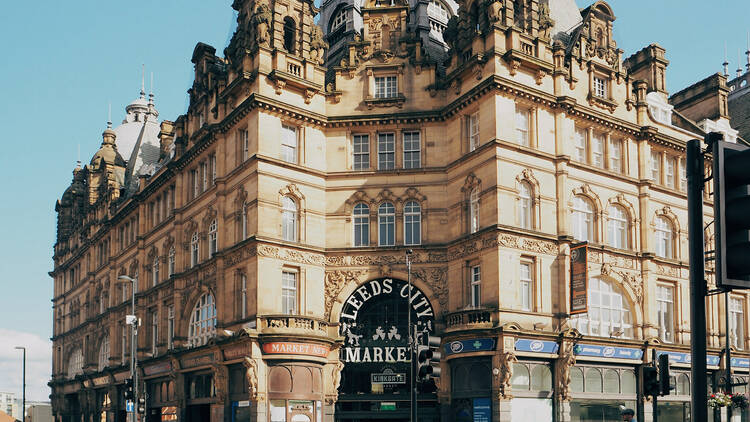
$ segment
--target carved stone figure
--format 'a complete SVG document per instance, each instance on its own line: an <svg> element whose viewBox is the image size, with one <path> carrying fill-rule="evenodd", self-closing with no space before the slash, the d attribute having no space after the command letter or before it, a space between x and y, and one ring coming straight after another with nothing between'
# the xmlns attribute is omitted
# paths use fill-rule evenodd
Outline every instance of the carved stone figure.
<svg viewBox="0 0 750 422"><path fill-rule="evenodd" d="M212 368L214 380L215 394L216 398L221 401L225 400L227 393L227 368L222 365L214 364Z"/></svg>
<svg viewBox="0 0 750 422"><path fill-rule="evenodd" d="M321 27L317 25L313 25L312 28L310 48L310 59L314 62L318 64L323 64L325 59L325 52L329 46L327 42L325 41L323 31Z"/></svg>
<svg viewBox="0 0 750 422"><path fill-rule="evenodd" d="M244 364L246 371L245 375L247 382L248 386L249 398L253 401L257 399L258 391L258 384L257 363L255 360L245 356Z"/></svg>
<svg viewBox="0 0 750 422"><path fill-rule="evenodd" d="M574 344L571 342L564 342L560 349L558 360L556 361L557 383L556 390L560 401L570 401L570 385L571 381L570 372L570 368L575 365L576 360L574 352Z"/></svg>
<svg viewBox="0 0 750 422"><path fill-rule="evenodd" d="M550 13L549 5L542 2L539 6L539 28L544 38L549 38L551 30L555 23L554 19L551 18Z"/></svg>
<svg viewBox="0 0 750 422"><path fill-rule="evenodd" d="M500 366L497 376L499 379L499 390L498 399L512 399L512 388L513 364L518 361L514 352L510 351L502 353L501 358Z"/></svg>
<svg viewBox="0 0 750 422"><path fill-rule="evenodd" d="M337 394L341 381L341 373L344 367L344 363L340 361L332 368L333 391L336 395Z"/></svg>
<svg viewBox="0 0 750 422"><path fill-rule="evenodd" d="M487 7L487 16L490 22L493 23L498 21L502 19L502 4L499 0L496 0L488 2Z"/></svg>
<svg viewBox="0 0 750 422"><path fill-rule="evenodd" d="M269 28L272 18L272 14L270 8L265 2L261 2L256 7L252 18L252 22L255 26L255 34L258 45L268 46L270 40L269 33Z"/></svg>

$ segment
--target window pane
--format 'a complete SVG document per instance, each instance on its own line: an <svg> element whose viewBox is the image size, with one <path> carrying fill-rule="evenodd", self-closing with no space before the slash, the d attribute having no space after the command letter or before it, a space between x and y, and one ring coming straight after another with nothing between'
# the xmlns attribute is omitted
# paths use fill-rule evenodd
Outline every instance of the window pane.
<svg viewBox="0 0 750 422"><path fill-rule="evenodd" d="M387 170L394 169L395 165L394 133L391 133L378 134L378 169L383 170Z"/></svg>
<svg viewBox="0 0 750 422"><path fill-rule="evenodd" d="M570 386L571 392L579 393L584 391L584 382L583 373L581 369L573 366L570 370L570 376L571 382Z"/></svg>
<svg viewBox="0 0 750 422"><path fill-rule="evenodd" d="M404 164L404 168L410 169L411 168L417 168L421 167L420 146L420 132L405 132L403 136Z"/></svg>
<svg viewBox="0 0 750 422"><path fill-rule="evenodd" d="M513 389L517 389L523 391L529 390L530 382L529 372L526 366L522 364L518 363L513 363L513 375L511 380Z"/></svg>
<svg viewBox="0 0 750 422"><path fill-rule="evenodd" d="M588 393L602 393L602 377L601 373L598 369L592 368L587 368L585 375L585 391Z"/></svg>
<svg viewBox="0 0 750 422"><path fill-rule="evenodd" d="M353 140L353 170L364 170L369 168L369 135L354 135Z"/></svg>

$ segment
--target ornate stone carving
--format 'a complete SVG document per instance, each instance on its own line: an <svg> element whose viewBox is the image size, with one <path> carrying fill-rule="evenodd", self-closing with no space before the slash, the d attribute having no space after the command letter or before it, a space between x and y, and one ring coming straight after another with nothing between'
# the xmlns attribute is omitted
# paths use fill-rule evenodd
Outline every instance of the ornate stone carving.
<svg viewBox="0 0 750 422"><path fill-rule="evenodd" d="M513 363L517 362L517 357L513 351L508 351L500 354L500 368L498 368L497 375L499 382L498 400L508 400L513 398L512 391Z"/></svg>
<svg viewBox="0 0 750 422"><path fill-rule="evenodd" d="M258 396L258 365L254 358L245 357L243 363L246 369L245 376L247 381L248 387L249 399L253 401L257 400Z"/></svg>
<svg viewBox="0 0 750 422"><path fill-rule="evenodd" d="M548 4L540 2L539 7L539 29L543 38L549 38L551 30L555 23L554 19L551 18L550 13L550 9Z"/></svg>
<svg viewBox="0 0 750 422"><path fill-rule="evenodd" d="M256 40L259 46L268 47L270 39L269 28L272 18L272 13L267 3L265 2L259 2L256 6L251 21L255 28Z"/></svg>
<svg viewBox="0 0 750 422"><path fill-rule="evenodd" d="M313 63L323 65L325 58L325 52L329 45L325 40L322 28L317 25L313 25L312 29L310 47L310 58Z"/></svg>
<svg viewBox="0 0 750 422"><path fill-rule="evenodd" d="M212 371L214 380L215 396L220 402L224 401L227 395L228 390L227 387L227 369L224 365L216 364L212 364Z"/></svg>
<svg viewBox="0 0 750 422"><path fill-rule="evenodd" d="M447 309L448 303L448 294L447 277L448 267L432 267L430 268L424 268L412 269L412 276L423 281L424 283L428 285L437 299L440 306L443 310Z"/></svg>
<svg viewBox="0 0 750 422"><path fill-rule="evenodd" d="M556 368L556 392L560 401L570 401L570 383L571 385L570 369L575 365L576 361L574 350L575 346L573 342L563 342L560 348L558 360L555 362Z"/></svg>
<svg viewBox="0 0 750 422"><path fill-rule="evenodd" d="M335 271L327 271L325 277L325 318L329 320L333 304L338 296L346 285L350 283L356 283L360 275L365 272L362 270L339 270Z"/></svg>
<svg viewBox="0 0 750 422"><path fill-rule="evenodd" d="M331 395L336 398L338 397L338 390L340 386L341 380L341 373L344 367L344 363L340 361L332 366L331 373L331 378L333 382L332 390Z"/></svg>
<svg viewBox="0 0 750 422"><path fill-rule="evenodd" d="M520 60L515 59L511 59L509 62L509 72L511 76L515 76L517 72L518 69L520 68L521 64Z"/></svg>

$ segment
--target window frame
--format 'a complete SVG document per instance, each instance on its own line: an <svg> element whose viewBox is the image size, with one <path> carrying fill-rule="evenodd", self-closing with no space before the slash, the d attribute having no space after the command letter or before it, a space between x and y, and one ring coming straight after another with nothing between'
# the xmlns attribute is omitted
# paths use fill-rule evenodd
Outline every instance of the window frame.
<svg viewBox="0 0 750 422"><path fill-rule="evenodd" d="M395 246L396 242L395 236L396 230L396 210L394 204L388 201L385 201L378 206L378 246L382 247ZM384 229L385 231L385 237L384 234Z"/></svg>
<svg viewBox="0 0 750 422"><path fill-rule="evenodd" d="M578 240L582 241L595 242L596 238L595 234L596 226L596 210L593 201L587 197L582 195L575 195L573 199L573 205L571 208L571 216L572 220L571 229L573 237ZM587 210L582 207L579 207L576 203L577 200L583 201L581 203L589 205ZM587 235L583 237L582 229L585 227ZM577 215L582 217L576 218Z"/></svg>
<svg viewBox="0 0 750 422"><path fill-rule="evenodd" d="M157 254L154 258L152 265L152 286L155 286L159 283L160 279L160 266L159 257Z"/></svg>
<svg viewBox="0 0 750 422"><path fill-rule="evenodd" d="M659 336L661 340L667 343L675 343L675 328L674 324L675 320L675 285L663 283L658 283L656 295L657 309L657 317ZM669 293L667 298L664 293Z"/></svg>
<svg viewBox="0 0 750 422"><path fill-rule="evenodd" d="M380 75L374 77L374 98L379 99L387 99L394 98L398 97L398 79L397 75Z"/></svg>
<svg viewBox="0 0 750 422"><path fill-rule="evenodd" d="M514 120L515 124L516 138L516 142L520 145L530 147L531 145L531 110L516 104Z"/></svg>
<svg viewBox="0 0 750 422"><path fill-rule="evenodd" d="M575 160L584 163L588 163L588 129L580 127L575 127L574 136L574 144Z"/></svg>
<svg viewBox="0 0 750 422"><path fill-rule="evenodd" d="M587 290L587 297L589 305L588 313L574 316L570 321L582 334L598 337L612 337L616 327L624 333L617 338L626 339L633 339L635 327L633 322L634 314L630 307L627 297L623 290L614 283L600 277L595 277L590 280ZM609 297L607 301L609 305L605 306L601 298L605 294ZM616 303L615 296L619 296L620 307L616 308L614 304ZM602 316L605 308L609 317L606 321ZM610 327L608 332L601 331L603 325ZM609 288L603 289L600 284L604 284ZM615 316L619 314L619 321L615 321ZM598 333L591 329L596 325ZM592 319L592 315L597 316Z"/></svg>
<svg viewBox="0 0 750 422"><path fill-rule="evenodd" d="M417 130L411 131L402 131L402 147L403 163L402 167L405 169L416 169L421 168L421 132ZM407 137L411 138L407 141Z"/></svg>
<svg viewBox="0 0 750 422"><path fill-rule="evenodd" d="M469 196L469 225L470 233L476 233L479 229L479 187L475 187L471 189Z"/></svg>
<svg viewBox="0 0 750 422"><path fill-rule="evenodd" d="M481 307L481 265L472 265L469 270L470 284L470 307L475 309Z"/></svg>
<svg viewBox="0 0 750 422"><path fill-rule="evenodd" d="M282 314L287 315L299 315L299 271L295 269L285 268L282 271L281 295L282 303ZM293 286L285 285L289 280L293 281ZM290 303L293 307L289 307Z"/></svg>
<svg viewBox="0 0 750 422"><path fill-rule="evenodd" d="M168 276L170 277L175 274L176 262L176 251L174 246L171 246L169 250L168 257Z"/></svg>
<svg viewBox="0 0 750 422"><path fill-rule="evenodd" d="M213 219L209 226L208 240L209 246L209 258L213 257L218 251L218 226L217 219Z"/></svg>
<svg viewBox="0 0 750 422"><path fill-rule="evenodd" d="M363 203L356 203L352 211L353 244L354 247L365 247L369 246L369 241L370 221L369 217L370 209L368 205Z"/></svg>
<svg viewBox="0 0 750 422"><path fill-rule="evenodd" d="M480 143L480 130L479 111L475 111L475 112L468 114L466 119L467 131L467 136L469 143L469 151L471 152L475 150L479 147Z"/></svg>
<svg viewBox="0 0 750 422"><path fill-rule="evenodd" d="M520 304L521 310L530 312L535 310L534 301L535 281L535 267L533 259L525 258L521 258L519 266L519 282ZM528 273L525 277L524 270L524 266L528 269ZM524 297L525 295L528 303L524 303Z"/></svg>
<svg viewBox="0 0 750 422"><path fill-rule="evenodd" d="M198 232L196 230L191 237L191 268L195 267L199 262L200 258L199 249L199 244L200 244Z"/></svg>
<svg viewBox="0 0 750 422"><path fill-rule="evenodd" d="M415 200L409 200L404 205L403 211L404 227L404 245L421 245L421 227L422 213L421 204Z"/></svg>
<svg viewBox="0 0 750 422"><path fill-rule="evenodd" d="M609 170L620 173L623 172L624 167L623 165L624 161L623 156L624 145L624 141L621 139L610 137L609 141L607 158L608 166ZM617 150L617 154L613 153Z"/></svg>
<svg viewBox="0 0 750 422"><path fill-rule="evenodd" d="M207 292L199 297L192 309L189 324L187 342L190 347L197 347L205 345L208 341L216 332L217 318L217 313L215 297L211 292Z"/></svg>
<svg viewBox="0 0 750 422"><path fill-rule="evenodd" d="M287 195L282 197L282 239L291 242L299 242L299 207L297 201L290 196Z"/></svg>
<svg viewBox="0 0 750 422"><path fill-rule="evenodd" d="M353 156L352 169L358 171L369 170L370 166L370 151L369 134L354 134L352 137L352 152Z"/></svg>
<svg viewBox="0 0 750 422"><path fill-rule="evenodd" d="M592 82L592 92L595 97L599 98L608 99L609 95L608 78L602 75L594 74Z"/></svg>
<svg viewBox="0 0 750 422"><path fill-rule="evenodd" d="M297 164L299 160L299 143L300 131L298 126L283 123L281 124L280 155L281 160L293 164ZM293 142L291 142L292 137L291 134L293 131Z"/></svg>
<svg viewBox="0 0 750 422"><path fill-rule="evenodd" d="M621 204L611 204L608 209L607 228L607 242L609 246L620 249L630 249L630 244L629 240L630 236L630 224L628 211ZM618 211L621 215L615 216Z"/></svg>
<svg viewBox="0 0 750 422"><path fill-rule="evenodd" d="M378 132L378 170L382 171L395 170L395 132ZM390 146L390 150L386 148Z"/></svg>
<svg viewBox="0 0 750 422"><path fill-rule="evenodd" d="M745 350L745 340L746 342L745 329L746 299L742 296L735 296L733 295L729 297L729 328L730 345L734 347L738 350Z"/></svg>
<svg viewBox="0 0 750 422"><path fill-rule="evenodd" d="M519 201L518 211L519 213L519 227L525 229L530 230L534 229L535 224L534 213L534 192L533 187L530 182L523 180L519 183L518 197Z"/></svg>
<svg viewBox="0 0 750 422"><path fill-rule="evenodd" d="M668 217L659 214L655 219L654 226L654 242L655 244L654 251L657 256L668 259L675 259L675 235L674 224ZM661 226L660 222L664 222L665 224ZM663 245L665 249L661 249Z"/></svg>

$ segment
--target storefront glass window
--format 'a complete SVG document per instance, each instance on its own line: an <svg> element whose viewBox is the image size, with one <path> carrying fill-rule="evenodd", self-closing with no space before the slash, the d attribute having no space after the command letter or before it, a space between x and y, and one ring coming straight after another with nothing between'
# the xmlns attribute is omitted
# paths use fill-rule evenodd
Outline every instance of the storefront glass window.
<svg viewBox="0 0 750 422"><path fill-rule="evenodd" d="M630 370L623 370L621 374L622 394L636 394L636 379L634 371Z"/></svg>
<svg viewBox="0 0 750 422"><path fill-rule="evenodd" d="M588 368L585 373L585 391L590 393L591 392L602 392L602 378L601 373L598 369L594 368Z"/></svg>
<svg viewBox="0 0 750 422"><path fill-rule="evenodd" d="M529 390L529 371L525 365L517 363L513 363L513 369L512 386L514 389Z"/></svg>
<svg viewBox="0 0 750 422"><path fill-rule="evenodd" d="M286 400L270 400L270 410L271 422L286 422Z"/></svg>
<svg viewBox="0 0 750 422"><path fill-rule="evenodd" d="M614 370L610 369L604 370L604 393L619 393L620 382L618 373Z"/></svg>
<svg viewBox="0 0 750 422"><path fill-rule="evenodd" d="M583 371L579 368L574 367L570 369L571 386L570 386L571 392L575 393L584 391L584 384Z"/></svg>
<svg viewBox="0 0 750 422"><path fill-rule="evenodd" d="M551 372L548 366L544 365L535 365L532 367L531 384L531 390L536 391L552 391L552 381Z"/></svg>

